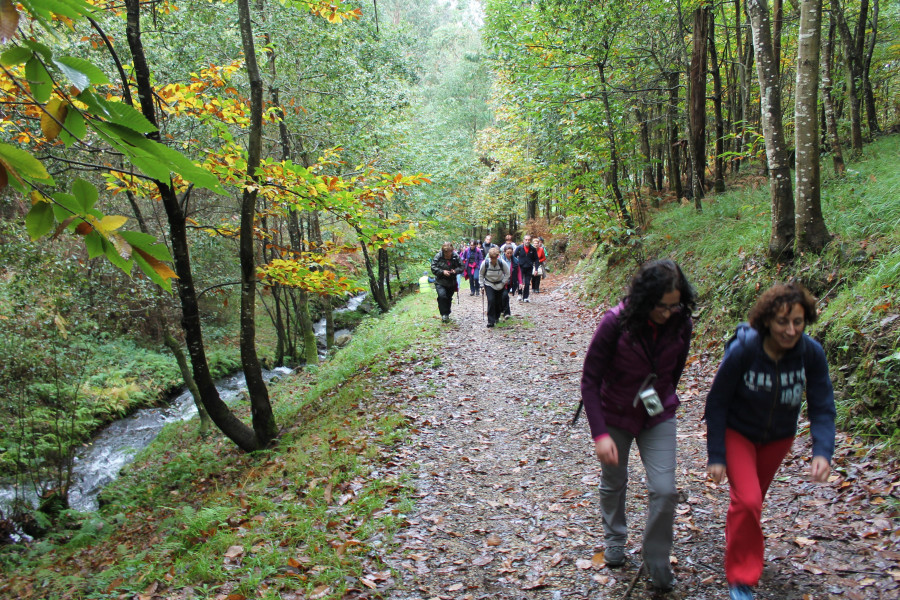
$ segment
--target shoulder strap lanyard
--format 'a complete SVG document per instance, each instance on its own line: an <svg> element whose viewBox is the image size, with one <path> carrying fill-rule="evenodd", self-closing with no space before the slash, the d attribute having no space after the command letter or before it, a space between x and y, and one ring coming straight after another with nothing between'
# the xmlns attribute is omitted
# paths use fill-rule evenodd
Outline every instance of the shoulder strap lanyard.
<svg viewBox="0 0 900 600"><path fill-rule="evenodd" d="M642 336L638 335L638 338L642 348L650 363L652 371L652 373L656 378L657 367L655 357L655 348L656 344L654 343L652 351L651 350Z"/></svg>

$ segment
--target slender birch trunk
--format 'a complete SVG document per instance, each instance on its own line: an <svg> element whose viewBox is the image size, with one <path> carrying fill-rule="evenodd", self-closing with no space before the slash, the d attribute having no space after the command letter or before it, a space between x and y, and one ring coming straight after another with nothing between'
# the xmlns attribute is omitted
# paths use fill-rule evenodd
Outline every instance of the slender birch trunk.
<svg viewBox="0 0 900 600"><path fill-rule="evenodd" d="M818 87L822 0L801 0L798 39L795 112L796 188L795 240L797 252L820 252L828 242L830 238L823 216L821 204L818 111Z"/></svg>
<svg viewBox="0 0 900 600"><path fill-rule="evenodd" d="M772 209L772 226L768 249L769 257L776 260L788 259L792 257L794 237L794 200L789 161L781 113L781 91L779 79L779 69L774 57L768 4L766 0L747 0L747 8L750 19L761 95L761 116L763 133L765 140Z"/></svg>

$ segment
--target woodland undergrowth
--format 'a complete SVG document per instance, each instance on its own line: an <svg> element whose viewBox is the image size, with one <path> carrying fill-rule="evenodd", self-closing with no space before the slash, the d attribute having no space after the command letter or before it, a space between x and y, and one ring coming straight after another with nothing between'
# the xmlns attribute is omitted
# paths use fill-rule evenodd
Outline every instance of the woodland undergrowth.
<svg viewBox="0 0 900 600"><path fill-rule="evenodd" d="M401 300L388 315L367 320L356 329L352 342L327 363L299 371L272 384L270 390L278 422L285 424L275 448L252 454L242 453L220 434L200 436L196 421L169 425L101 495L101 510L88 514L69 512L56 533L30 544L0 548L0 597L37 598L197 597L260 598L307 597L341 597L351 585L375 586L389 575L375 551L388 540L410 508L407 476L391 459L391 449L405 438L409 424L401 411L372 400L371 381L382 374L433 359L439 325L424 317L433 313L433 302L414 296ZM250 407L241 405L238 414L248 420Z"/></svg>

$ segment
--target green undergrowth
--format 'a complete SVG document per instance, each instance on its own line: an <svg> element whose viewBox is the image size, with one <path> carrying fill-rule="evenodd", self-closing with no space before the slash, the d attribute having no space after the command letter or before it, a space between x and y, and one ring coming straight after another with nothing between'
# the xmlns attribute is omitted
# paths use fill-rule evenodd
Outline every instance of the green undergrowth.
<svg viewBox="0 0 900 600"><path fill-rule="evenodd" d="M349 588L372 587L387 576L387 567L379 562L375 549L386 544L411 508L409 482L394 460L394 448L405 440L409 428L401 403L411 399L400 381L395 389L374 389L376 378L400 371L406 365L431 365L441 330L430 297L414 294L401 300L388 315L366 320L356 330L350 343L323 365L281 378L270 386L270 395L282 433L273 449L245 455L219 434L201 438L196 420L170 425L103 494L101 511L78 517L79 526L26 546L0 549L0 597L45 598L119 598L148 594L168 597L223 598L259 598L304 597L341 598ZM249 419L247 405L237 407L243 420Z"/></svg>
<svg viewBox="0 0 900 600"><path fill-rule="evenodd" d="M716 360L721 357L721 344L743 319L760 292L776 282L799 278L819 300L820 320L809 331L826 349L836 387L840 424L851 432L894 444L900 439L900 406L892 399L900 385L900 303L900 194L900 135L886 136L867 146L861 159L849 163L846 176L839 178L824 172L829 160L823 163L824 186L822 192L823 213L833 239L821 254L799 256L792 263L778 264L765 258L770 228L770 196L764 177L745 174L729 182L727 193L705 197L701 215L690 206L670 205L652 214L639 253L599 253L579 266L585 296L594 303L618 301L639 258L669 257L678 261L699 293L694 349Z"/></svg>

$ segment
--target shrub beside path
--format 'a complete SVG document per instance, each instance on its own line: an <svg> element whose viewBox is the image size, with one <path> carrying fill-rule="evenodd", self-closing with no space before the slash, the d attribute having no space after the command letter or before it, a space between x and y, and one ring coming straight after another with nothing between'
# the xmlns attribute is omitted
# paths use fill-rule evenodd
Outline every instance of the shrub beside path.
<svg viewBox="0 0 900 600"><path fill-rule="evenodd" d="M626 566L613 570L605 565L598 493L600 473L584 416L574 429L569 424L579 398L580 372L584 355L602 310L587 310L575 300L570 279L553 275L529 304L513 302L514 319L490 330L482 318L482 300L464 292L447 326L439 359L418 373L400 373L382 389L403 389L409 400L405 410L413 422L409 444L396 455L414 477L416 503L384 559L398 574L385 596L394 600L474 599L647 598L653 594L646 574L640 573L640 540L647 498L639 456L632 450L628 509L630 533ZM763 516L767 537L767 562L757 597L762 599L875 598L900 597L900 473L897 462L879 462L868 447L842 435L838 441L837 468L829 485L813 485L807 479L809 440L804 430L773 485ZM699 348L696 339L679 391L683 403L678 415L678 501L673 566L678 586L666 598L728 598L723 566L724 517L727 506L727 484L718 486L706 480L705 428L701 422L704 398L719 358L719 347Z"/></svg>

